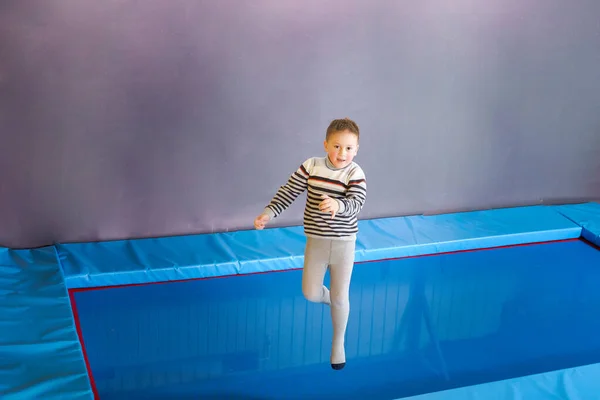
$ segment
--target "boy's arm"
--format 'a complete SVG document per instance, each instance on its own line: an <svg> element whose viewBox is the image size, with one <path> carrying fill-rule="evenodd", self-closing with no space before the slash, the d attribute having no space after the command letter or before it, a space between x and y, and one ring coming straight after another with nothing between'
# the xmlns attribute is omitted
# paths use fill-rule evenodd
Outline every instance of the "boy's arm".
<svg viewBox="0 0 600 400"><path fill-rule="evenodd" d="M367 191L366 176L360 167L357 167L349 178L347 194L345 198L337 199L340 204L340 207L337 213L338 215L347 217L352 216L356 216L362 209L366 200Z"/></svg>
<svg viewBox="0 0 600 400"><path fill-rule="evenodd" d="M287 183L280 187L271 201L266 207L263 213L268 215L272 219L277 217L291 205L301 193L307 189L311 160L309 159L304 162L288 179Z"/></svg>

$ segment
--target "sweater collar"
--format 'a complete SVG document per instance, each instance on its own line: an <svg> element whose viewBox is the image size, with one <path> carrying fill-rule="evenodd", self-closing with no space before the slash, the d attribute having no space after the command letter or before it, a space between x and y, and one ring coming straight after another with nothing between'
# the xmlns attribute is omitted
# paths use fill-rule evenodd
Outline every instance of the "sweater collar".
<svg viewBox="0 0 600 400"><path fill-rule="evenodd" d="M348 166L340 168L335 167L329 158L329 157L327 154L325 157L325 161L328 168L332 170L339 171L337 170L342 170L348 167L350 164Z"/></svg>

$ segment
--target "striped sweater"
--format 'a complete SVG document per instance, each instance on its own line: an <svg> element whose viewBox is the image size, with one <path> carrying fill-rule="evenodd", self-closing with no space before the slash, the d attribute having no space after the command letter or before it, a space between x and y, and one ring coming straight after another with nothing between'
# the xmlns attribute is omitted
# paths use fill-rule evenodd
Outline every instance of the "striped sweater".
<svg viewBox="0 0 600 400"><path fill-rule="evenodd" d="M292 174L285 185L281 186L264 211L274 219L290 206L302 192L307 191L307 196L304 214L304 231L307 236L335 239L350 240L354 239L358 230L358 215L366 200L366 178L362 169L354 162L344 168L336 169L327 157L315 157L307 160ZM337 200L340 206L335 218L331 219L331 213L319 211L319 204L323 201L322 194Z"/></svg>

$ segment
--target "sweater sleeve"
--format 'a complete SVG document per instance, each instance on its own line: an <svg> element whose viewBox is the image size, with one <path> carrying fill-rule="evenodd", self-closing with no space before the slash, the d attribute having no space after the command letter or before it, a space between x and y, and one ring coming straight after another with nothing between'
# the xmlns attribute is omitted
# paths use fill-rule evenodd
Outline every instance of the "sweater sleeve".
<svg viewBox="0 0 600 400"><path fill-rule="evenodd" d="M345 198L337 199L340 203L340 210L338 211L338 215L347 217L352 216L357 216L362 209L366 201L367 190L366 177L363 170L359 167L356 167L349 176L347 193Z"/></svg>
<svg viewBox="0 0 600 400"><path fill-rule="evenodd" d="M286 183L280 187L271 201L266 207L264 212L272 218L276 218L278 216L284 211L296 200L298 196L306 190L308 185L309 172L313 163L312 159L308 159L291 175Z"/></svg>

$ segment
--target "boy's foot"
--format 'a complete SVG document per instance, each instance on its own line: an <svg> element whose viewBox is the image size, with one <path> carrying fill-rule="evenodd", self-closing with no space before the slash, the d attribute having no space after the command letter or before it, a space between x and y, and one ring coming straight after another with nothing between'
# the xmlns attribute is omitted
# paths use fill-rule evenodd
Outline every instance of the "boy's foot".
<svg viewBox="0 0 600 400"><path fill-rule="evenodd" d="M332 347L331 360L331 367L335 370L340 370L344 368L346 363L344 345L343 343L339 344L334 343Z"/></svg>
<svg viewBox="0 0 600 400"><path fill-rule="evenodd" d="M331 365L334 370L340 370L344 368L345 366L345 361L344 363L332 364Z"/></svg>

